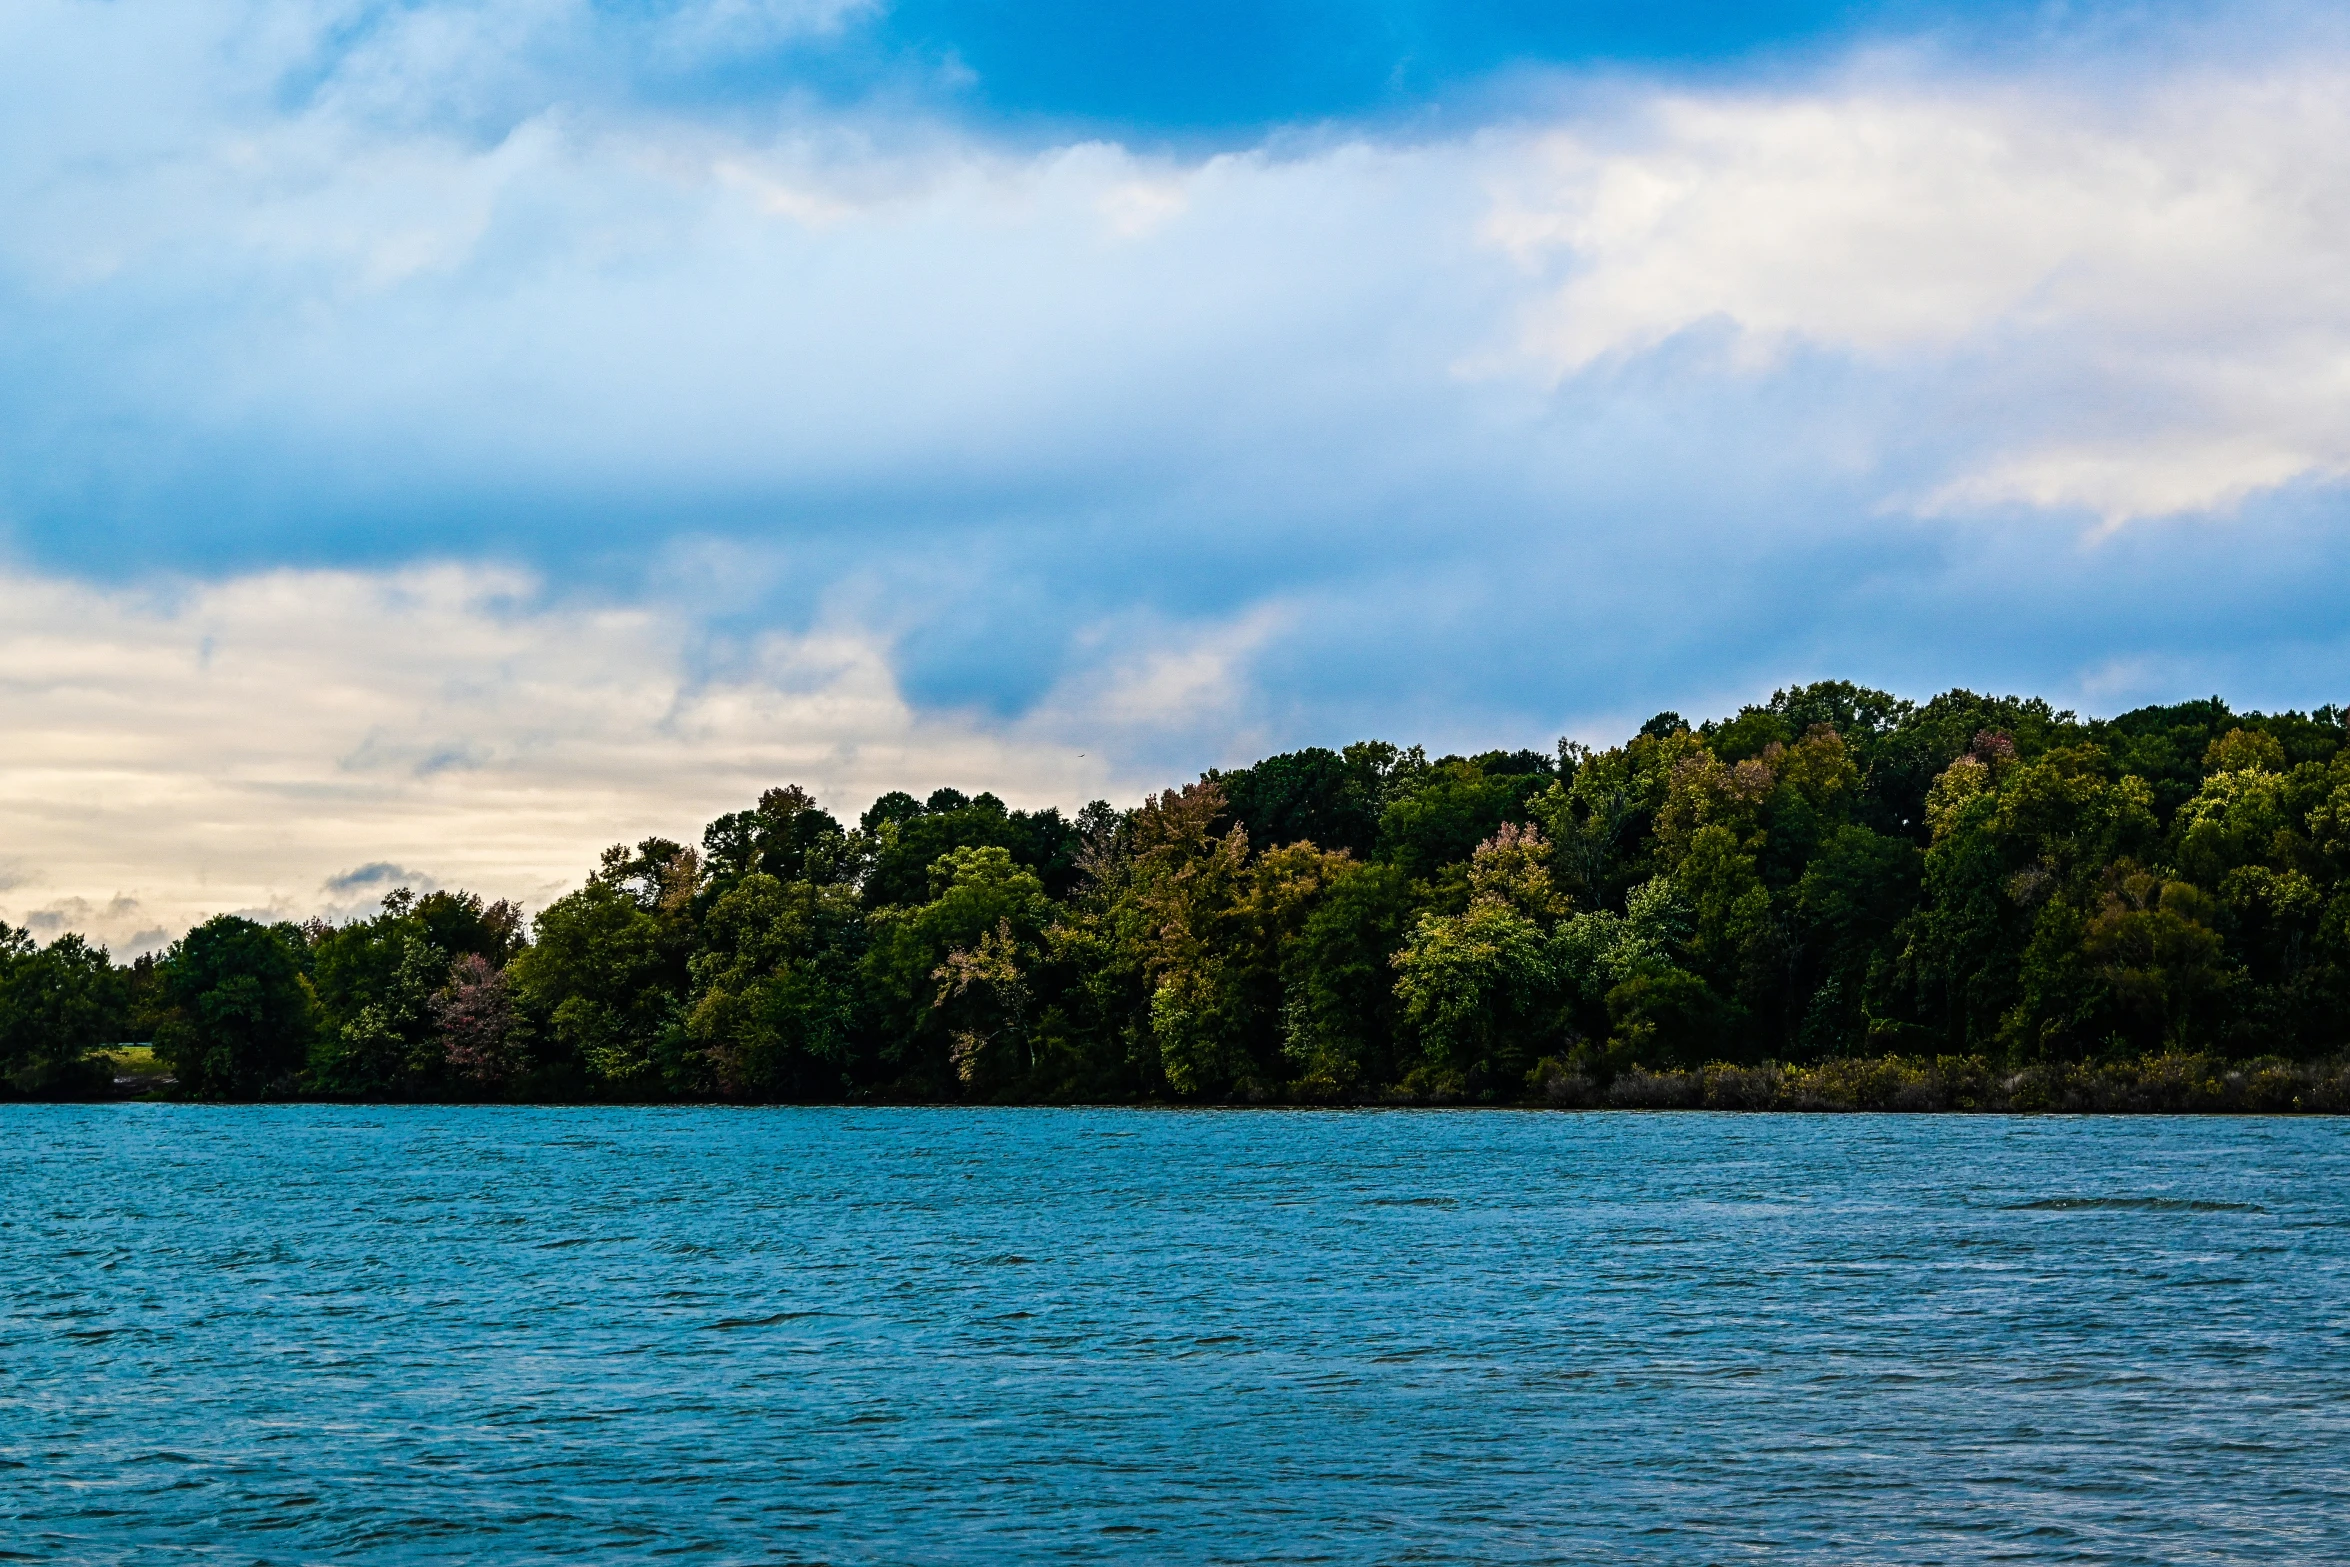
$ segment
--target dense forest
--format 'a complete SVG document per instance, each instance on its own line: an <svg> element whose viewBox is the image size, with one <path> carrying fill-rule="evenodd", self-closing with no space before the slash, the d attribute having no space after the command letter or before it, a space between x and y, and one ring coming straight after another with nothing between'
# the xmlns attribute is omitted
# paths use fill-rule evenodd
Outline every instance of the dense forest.
<svg viewBox="0 0 2350 1567"><path fill-rule="evenodd" d="M1439 757L1381 742L1293 752L1151 796L1133 809L1011 811L991 794L885 795L848 824L792 786L708 824L698 847L657 837L608 849L585 883L532 918L463 891L395 892L372 919L268 926L224 915L127 967L79 938L0 934L0 1075L20 1097L109 1092L117 1040L147 1040L181 1096L481 1100L1765 1103L2031 1106L2089 1102L2342 1108L2350 1028L2350 759L2341 712L2237 714L2216 699L2084 721L2038 700L1951 692L1921 704L1836 681L1790 689L1717 723L1660 714L1621 746Z"/></svg>

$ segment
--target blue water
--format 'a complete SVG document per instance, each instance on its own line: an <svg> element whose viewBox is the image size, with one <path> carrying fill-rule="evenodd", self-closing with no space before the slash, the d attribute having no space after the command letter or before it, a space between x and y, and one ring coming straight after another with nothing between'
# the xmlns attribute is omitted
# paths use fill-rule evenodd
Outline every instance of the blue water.
<svg viewBox="0 0 2350 1567"><path fill-rule="evenodd" d="M2317 1562L2350 1560L2350 1123L2315 1120L1805 1117L1530 1113L221 1108L121 1105L0 1110L0 1559L82 1563L521 1562Z"/></svg>

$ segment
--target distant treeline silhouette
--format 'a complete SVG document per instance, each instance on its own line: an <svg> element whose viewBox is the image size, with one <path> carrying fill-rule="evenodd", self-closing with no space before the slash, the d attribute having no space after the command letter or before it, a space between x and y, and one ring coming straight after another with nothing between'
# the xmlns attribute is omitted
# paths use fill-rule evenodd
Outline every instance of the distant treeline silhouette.
<svg viewBox="0 0 2350 1567"><path fill-rule="evenodd" d="M180 1096L526 1100L1386 1102L2338 1108L2346 1090L2331 1061L2350 1043L2350 764L2341 712L2235 714L2218 698L2083 721L2040 700L1951 692L1919 705L1843 682L1822 682L1698 727L1662 713L1621 746L1439 757L1381 742L1286 753L1115 809L1011 811L991 794L884 795L849 826L792 786L709 824L698 848L656 837L610 849L584 885L530 919L466 892L393 893L369 920L268 926L224 915L126 968L77 938L0 941L0 1072L19 1096L108 1092L111 1040L147 1039Z"/></svg>

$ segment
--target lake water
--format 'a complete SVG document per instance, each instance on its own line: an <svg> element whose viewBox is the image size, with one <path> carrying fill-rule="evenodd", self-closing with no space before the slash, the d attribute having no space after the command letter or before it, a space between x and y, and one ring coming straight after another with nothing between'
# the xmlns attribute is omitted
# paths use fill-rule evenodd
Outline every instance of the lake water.
<svg viewBox="0 0 2350 1567"><path fill-rule="evenodd" d="M0 1108L0 1560L83 1563L501 1562L2337 1562L2350 1558L2350 1121L1808 1117L1540 1113L107 1107Z"/></svg>

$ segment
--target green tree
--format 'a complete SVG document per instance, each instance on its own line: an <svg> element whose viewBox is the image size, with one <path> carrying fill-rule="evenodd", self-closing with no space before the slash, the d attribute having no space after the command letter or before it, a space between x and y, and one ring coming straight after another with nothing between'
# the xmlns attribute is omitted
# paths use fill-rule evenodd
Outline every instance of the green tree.
<svg viewBox="0 0 2350 1567"><path fill-rule="evenodd" d="M183 1092L206 1098L251 1098L294 1093L317 1026L317 1005L297 958L303 934L293 925L266 926L225 914L204 922L174 944L159 966L160 1020L154 1034L154 1052L171 1068Z"/></svg>
<svg viewBox="0 0 2350 1567"><path fill-rule="evenodd" d="M1183 1098L1262 1097L1277 1091L1291 1068L1283 1048L1284 953L1292 946L1326 889L1352 869L1352 857L1300 841L1252 856L1247 829L1237 822L1219 833L1227 814L1221 783L1208 780L1150 798L1128 821L1131 856L1119 894L1122 930L1148 986L1148 1030L1163 1084Z"/></svg>
<svg viewBox="0 0 2350 1567"><path fill-rule="evenodd" d="M1467 862L1478 843L1490 838L1505 821L1526 821L1528 803L1555 782L1546 772L1490 773L1482 762L1448 757L1432 766L1381 813L1378 854L1416 879L1430 879L1447 866Z"/></svg>
<svg viewBox="0 0 2350 1567"><path fill-rule="evenodd" d="M944 996L940 970L953 970L957 954L973 954L990 942L989 958L1023 972L1036 963L1036 948L1052 915L1040 877L1015 862L1008 848L990 845L958 847L941 856L929 870L932 897L915 907L886 906L870 915L870 942L860 963L860 985L873 1014L881 1061L911 1090L944 1096L961 1093L967 1083L999 1086L1027 1063L1029 1042L997 1028L986 1030L986 1042L1002 1052L979 1052L956 1036L981 1028L970 1016L981 998Z"/></svg>
<svg viewBox="0 0 2350 1567"><path fill-rule="evenodd" d="M1479 897L1460 916L1423 915L1394 963L1403 1017L1421 1047L1420 1069L1406 1078L1406 1086L1427 1092L1483 1095L1515 1090L1530 1063L1556 1032L1559 985L1550 945L1538 923L1498 897Z"/></svg>
<svg viewBox="0 0 2350 1567"><path fill-rule="evenodd" d="M849 881L855 870L855 851L837 819L821 809L811 794L798 785L765 790L755 808L722 815L705 828L701 858L705 897L713 899L751 874L763 874L782 882L811 881L827 885Z"/></svg>
<svg viewBox="0 0 2350 1567"><path fill-rule="evenodd" d="M113 966L106 951L73 934L62 935L45 948L37 947L29 933L0 924L0 1088L19 1095L38 1097L87 1097L108 1087L105 1065L89 1056L97 1046L120 1039L127 1022L128 992L125 973Z"/></svg>
<svg viewBox="0 0 2350 1567"><path fill-rule="evenodd" d="M697 1085L696 1062L689 1060L684 1028L684 932L680 928L683 901L691 898L692 885L676 874L602 876L548 906L534 921L534 942L508 966L516 994L559 1055L600 1092L633 1095L689 1091ZM661 855L657 863L674 867L677 856Z"/></svg>
<svg viewBox="0 0 2350 1567"><path fill-rule="evenodd" d="M2235 979L2225 958L2221 936L2212 928L2215 911L2213 898L2191 884L2123 866L2116 867L2097 913L2086 923L2083 951L2109 992L2118 1033L2124 1042L2141 1050L2161 1048L2190 1049L2216 1042L2218 1017Z"/></svg>
<svg viewBox="0 0 2350 1567"><path fill-rule="evenodd" d="M1723 1000L1699 977L1677 968L1635 974L1609 991L1606 1002L1612 1028L1610 1054L1617 1060L1655 1068L1694 1068L1719 1059L1732 1050L1745 1019L1739 1009Z"/></svg>
<svg viewBox="0 0 2350 1567"><path fill-rule="evenodd" d="M1233 773L1210 773L1207 780L1218 784L1226 794L1229 819L1217 822L1219 837L1234 821L1246 827L1249 841L1261 849L1308 841L1324 849L1345 849L1359 858L1368 857L1376 847L1386 792L1386 771L1380 764L1396 756L1395 747L1372 744L1350 747L1346 755L1319 747L1275 756Z"/></svg>
<svg viewBox="0 0 2350 1567"><path fill-rule="evenodd" d="M931 868L945 855L962 848L996 847L1005 850L1015 864L1034 875L1050 896L1064 897L1077 881L1081 840L1077 829L1054 808L1033 813L1012 811L992 793L970 798L953 789L940 789L919 805L906 795L884 796L863 818L869 864L861 886L867 908L919 906L931 896Z"/></svg>
<svg viewBox="0 0 2350 1567"><path fill-rule="evenodd" d="M2033 1006L2023 989L2024 954L2039 924L2041 906L2059 898L2076 911L2099 906L2108 867L2142 856L2159 841L2151 793L2144 781L2130 776L2112 779L2104 752L2088 744L2053 747L2034 760L2023 760L2003 736L1987 736L1937 778L1925 805L1932 837L1925 858L1925 906L1908 924L1909 939L1902 956L1920 1021L1936 1030L1952 1050L1990 1054L2030 1033L2013 1010L2020 1000Z"/></svg>
<svg viewBox="0 0 2350 1567"><path fill-rule="evenodd" d="M837 1094L846 1080L855 1054L858 1004L857 965L864 948L865 921L854 890L846 885L804 880L784 882L764 872L751 872L733 883L712 906L701 927L699 948L689 961L693 990L685 1031L708 1063L719 1092L733 1098L794 1099Z"/></svg>
<svg viewBox="0 0 2350 1567"><path fill-rule="evenodd" d="M1527 814L1540 825L1553 848L1553 863L1561 885L1587 912L1622 908L1629 890L1654 876L1660 854L1655 825L1670 796L1677 767L1705 753L1702 743L1683 726L1639 737L1605 752L1573 751L1571 777L1553 783L1528 801Z"/></svg>
<svg viewBox="0 0 2350 1567"><path fill-rule="evenodd" d="M2299 821L2307 811L2296 811L2294 782L2274 771L2248 768L2213 773L2180 809L2174 821L2172 856L2180 871L2200 885L2216 888L2229 873L2245 865L2261 864L2290 869L2303 857Z"/></svg>
<svg viewBox="0 0 2350 1567"><path fill-rule="evenodd" d="M1395 1054L1396 1010L1394 957L1402 946L1414 915L1409 879L1393 865L1348 862L1334 869L1325 890L1280 954L1284 1052L1298 1070L1302 1092L1313 1099L1353 1094L1400 1076Z"/></svg>
<svg viewBox="0 0 2350 1567"><path fill-rule="evenodd" d="M1871 1011L1901 1004L1885 993L1899 957L1902 929L1919 903L1923 855L1912 842L1851 822L1832 832L1809 859L1791 894L1792 922L1811 979L1796 1043L1808 1055L1859 1053L1881 1020L1894 1035L1908 1018Z"/></svg>
<svg viewBox="0 0 2350 1567"><path fill-rule="evenodd" d="M375 1098L435 1087L445 1063L432 1002L450 974L449 955L414 932L398 931L385 942L395 959L389 974L372 986L338 1027L330 1016L311 1054L311 1085L323 1093Z"/></svg>

